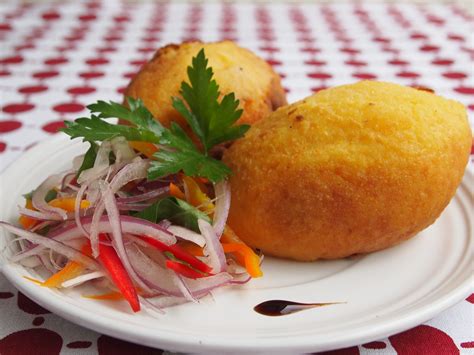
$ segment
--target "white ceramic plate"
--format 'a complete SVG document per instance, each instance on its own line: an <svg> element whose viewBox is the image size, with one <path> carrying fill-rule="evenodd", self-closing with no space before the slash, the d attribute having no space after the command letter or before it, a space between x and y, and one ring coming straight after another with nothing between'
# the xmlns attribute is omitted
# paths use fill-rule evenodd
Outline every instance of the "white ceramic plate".
<svg viewBox="0 0 474 355"><path fill-rule="evenodd" d="M156 317L144 312L131 315L126 304L119 302L102 302L85 299L81 295L91 290L56 291L39 287L23 278L24 275L39 276L18 265L5 264L2 272L21 291L47 309L79 325L122 339L146 345L175 351L216 353L246 351L267 352L310 352L345 347L379 339L410 328L430 319L438 313L459 301L471 291L473 270L473 232L471 215L473 204L468 186L473 186L473 176L467 173L455 197L436 223L411 240L397 247L365 256L345 260L302 263L266 258L263 265L264 277L250 282L244 286L216 290L213 299L206 299L200 304L188 304L168 309L165 315ZM21 195L37 186L47 175L70 168L71 158L85 151L86 147L80 142L71 142L64 136L59 136L33 148L14 163L0 178L0 220L15 221L17 217L16 206L23 202ZM285 299L304 302L347 302L342 304L313 309L281 317L267 317L256 313L253 308L256 304L269 299ZM2 251L9 236L2 230L0 236L0 248ZM10 251L8 247L1 257L2 264Z"/></svg>

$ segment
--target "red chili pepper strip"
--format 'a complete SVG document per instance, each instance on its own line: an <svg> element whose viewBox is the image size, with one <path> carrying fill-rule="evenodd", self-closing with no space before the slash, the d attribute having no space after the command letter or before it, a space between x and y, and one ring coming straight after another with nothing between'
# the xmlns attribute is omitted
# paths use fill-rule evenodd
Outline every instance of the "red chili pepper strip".
<svg viewBox="0 0 474 355"><path fill-rule="evenodd" d="M137 292L127 272L113 247L105 244L99 243L99 256L98 258L109 274L112 280L124 297L129 303L134 312L138 312L140 309L140 305ZM99 234L100 241L108 241L107 237L103 234Z"/></svg>
<svg viewBox="0 0 474 355"><path fill-rule="evenodd" d="M166 267L187 278L195 279L210 276L207 274L201 273L197 271L186 265L179 262L170 260L166 260Z"/></svg>
<svg viewBox="0 0 474 355"><path fill-rule="evenodd" d="M205 273L210 273L212 270L212 268L192 255L182 248L180 246L176 245L169 246L155 239L146 236L142 236L141 239L145 241L149 244L162 252L169 252L173 254L176 258L181 260L189 264L194 268Z"/></svg>

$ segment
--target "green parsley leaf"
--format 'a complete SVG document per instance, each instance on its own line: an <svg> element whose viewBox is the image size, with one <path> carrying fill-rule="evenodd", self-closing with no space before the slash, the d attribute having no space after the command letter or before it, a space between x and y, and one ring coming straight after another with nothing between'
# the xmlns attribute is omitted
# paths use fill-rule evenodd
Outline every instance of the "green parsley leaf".
<svg viewBox="0 0 474 355"><path fill-rule="evenodd" d="M182 82L180 93L187 105L187 107L181 98L173 98L173 107L184 117L191 127L193 131L200 140L206 153L215 145L242 137L250 127L249 125L232 126L240 117L243 111L238 108L239 102L233 93L225 95L219 104L218 98L220 94L219 87L213 77L213 69L207 66L208 62L205 56L204 49L201 49L197 56L192 59L192 65L188 67L187 72L190 83Z"/></svg>
<svg viewBox="0 0 474 355"><path fill-rule="evenodd" d="M58 194L56 190L53 189L51 190L46 194L45 199L46 202L49 202L56 198Z"/></svg>
<svg viewBox="0 0 474 355"><path fill-rule="evenodd" d="M99 101L86 107L92 112L90 113L98 113L100 118L119 118L127 121L133 124L143 130L148 130L155 133L157 136L161 136L164 128L158 121L154 119L151 113L144 105L142 100L129 97L127 97L128 108L118 103L112 102Z"/></svg>
<svg viewBox="0 0 474 355"><path fill-rule="evenodd" d="M231 173L231 170L222 162L205 155L200 152L178 124L173 122L170 130L165 130L162 137L162 142L173 148L173 151L168 151L163 149L154 154L156 161L152 161L148 173L148 179L151 180L164 176L182 171L188 176L196 176L205 177L214 182L221 180Z"/></svg>
<svg viewBox="0 0 474 355"><path fill-rule="evenodd" d="M180 92L184 100L173 97L173 107L183 115L202 144L204 153L197 147L193 141L179 125L172 123L169 129L164 127L155 119L140 99L127 98L128 108L116 102L99 101L88 106L92 116L79 118L72 122L65 122L65 127L61 130L73 138L82 137L84 141L92 142L108 140L121 136L130 141L143 141L161 145L160 150L153 156L157 159L151 163L148 174L150 180L182 171L189 176L196 176L208 178L211 182L218 182L230 174L231 170L223 163L208 156L209 150L214 146L227 141L242 137L249 128L248 125L233 125L242 114L242 110L238 109L239 101L235 99L234 94L228 94L219 102L219 88L213 77L212 68L207 67L208 61L205 56L203 49L192 60L192 64L188 69L189 84L183 81ZM128 122L133 125L111 124L104 120L111 117L119 118ZM89 167L94 153L90 148L84 163Z"/></svg>
<svg viewBox="0 0 474 355"><path fill-rule="evenodd" d="M144 141L154 143L159 143L160 139L156 134L148 129L141 127L135 127L109 123L95 115L93 115L89 118L85 117L79 118L72 122L70 121L65 121L65 127L60 130L73 138L82 137L84 141L100 141L109 140L119 136L123 136L129 141Z"/></svg>
<svg viewBox="0 0 474 355"><path fill-rule="evenodd" d="M90 146L86 153L85 153L83 161L75 177L79 177L79 176L82 172L83 171L92 168L94 165L99 147L95 142L89 140Z"/></svg>
<svg viewBox="0 0 474 355"><path fill-rule="evenodd" d="M176 224L195 231L199 233L198 219L203 219L211 223L210 219L206 214L195 207L180 199L173 197L167 197L157 202L136 214L135 217L141 218L156 223L166 219Z"/></svg>

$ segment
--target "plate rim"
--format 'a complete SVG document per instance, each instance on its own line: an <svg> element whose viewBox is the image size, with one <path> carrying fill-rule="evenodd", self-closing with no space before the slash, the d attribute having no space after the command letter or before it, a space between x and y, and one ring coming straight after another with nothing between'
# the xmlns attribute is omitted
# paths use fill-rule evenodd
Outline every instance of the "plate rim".
<svg viewBox="0 0 474 355"><path fill-rule="evenodd" d="M143 326L131 325L123 325L119 322L111 322L109 317L102 315L91 316L90 312L82 312L81 307L64 309L63 301L57 302L56 297L48 297L48 290L42 290L35 285L24 280L14 265L6 264L0 270L12 285L43 307L71 322L100 333L128 341L158 348L182 351L196 351L197 345L200 351L210 351L214 352L227 351L270 351L274 352L291 351L322 351L358 345L390 336L406 330L423 323L467 297L472 291L474 278L472 274L446 293L429 304L418 306L415 311L410 311L406 315L403 311L401 316L393 317L383 320L388 315L383 316L374 325L363 327L354 332L322 341L312 342L313 337L307 334L300 336L292 336L291 342L289 338L277 338L255 337L251 342L243 343L241 337L217 339L211 335L182 337L179 333L175 334L168 330L149 329ZM0 182L13 173L22 162L30 160L37 155L41 155L41 151L57 144L79 145L83 143L78 140L69 140L63 134L57 134L40 142L23 153L0 173ZM466 185L467 190L471 191L465 179L473 180L473 174L468 167L461 185ZM9 235L3 230L2 235Z"/></svg>

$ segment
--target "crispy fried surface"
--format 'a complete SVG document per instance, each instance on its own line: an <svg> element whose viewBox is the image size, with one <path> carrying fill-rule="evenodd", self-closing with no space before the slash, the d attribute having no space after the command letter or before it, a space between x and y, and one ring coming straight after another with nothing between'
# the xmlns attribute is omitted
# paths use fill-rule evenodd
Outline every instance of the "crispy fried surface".
<svg viewBox="0 0 474 355"><path fill-rule="evenodd" d="M238 123L253 123L260 119L265 117L277 108L286 104L286 97L278 76L273 70L270 65L247 49L242 48L230 41L223 41L214 43L188 42L178 45L168 45L158 50L151 61L147 63L133 79L125 91L125 96L129 96L142 99L151 113L167 127L171 121L177 121L183 127L187 126L185 120L172 108L171 96L178 96L180 85L183 80L187 81L186 69L191 63L192 58L203 48L211 66L214 72L214 77L220 87L221 95L233 92L240 101L240 107L245 110Z"/></svg>
<svg viewBox="0 0 474 355"><path fill-rule="evenodd" d="M460 103L442 98L431 93L387 83L366 81L322 91L299 102L279 109L267 118L255 124L243 139L238 140L224 155L224 160L235 172L231 178L232 196L229 224L244 241L270 255L301 260L330 259L379 250L395 245L413 236L434 222L450 201L463 175L468 158L472 138L465 109Z"/></svg>

